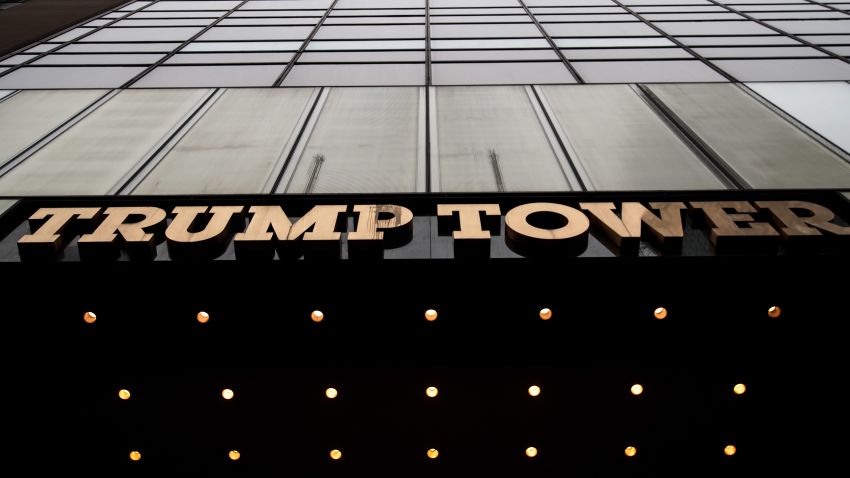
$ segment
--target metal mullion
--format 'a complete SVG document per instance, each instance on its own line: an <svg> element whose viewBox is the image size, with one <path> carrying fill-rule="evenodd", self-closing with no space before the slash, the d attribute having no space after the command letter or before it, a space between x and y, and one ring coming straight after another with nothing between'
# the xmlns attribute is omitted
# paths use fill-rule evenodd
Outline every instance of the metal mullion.
<svg viewBox="0 0 850 478"><path fill-rule="evenodd" d="M517 0L527 15L536 26L544 38L564 65L579 84L584 84L585 82L583 78L566 57L549 34L526 5L523 0Z"/></svg>
<svg viewBox="0 0 850 478"><path fill-rule="evenodd" d="M737 82L738 80L733 76L706 59L691 48L680 41L675 37L658 27L638 13L633 10L629 7L625 5L619 0L610 0L614 3L636 17L642 22L667 39L686 51L707 66L731 82Z"/></svg>
<svg viewBox="0 0 850 478"><path fill-rule="evenodd" d="M179 52L189 44L207 32L224 19L247 3L250 0L242 0L241 2L232 8L188 39L183 42L175 49L168 53L162 58L123 84L120 88L127 88L131 86L156 68L160 66Z"/></svg>
<svg viewBox="0 0 850 478"><path fill-rule="evenodd" d="M577 155L569 143L569 139L564 130L554 115L544 93L537 84L524 87L544 133L554 153L565 178L573 191L588 191L588 184L592 185L589 177L581 165L577 164Z"/></svg>
<svg viewBox="0 0 850 478"><path fill-rule="evenodd" d="M734 8L718 2L715 0L706 0L713 4L727 9L757 23L762 26L788 37L828 55L828 56L850 64L850 59L841 56L801 38L795 34L789 33L771 25L762 20L753 17L747 13L742 12Z"/></svg>
<svg viewBox="0 0 850 478"><path fill-rule="evenodd" d="M149 7L157 3L162 0L152 0L151 3L137 10L129 12L123 16L113 19L109 22L99 27L92 27L92 30L78 37L59 44L50 50L36 54L36 56L27 60L4 71L0 72L0 78L34 62L52 53L73 43L90 36L126 18L130 15ZM52 36L46 41L43 40L25 47L21 49L11 53L4 57L0 58L1 61L15 55L41 44L49 43L49 40L60 36L93 20L92 18L88 18ZM119 9L134 2L136 0L131 0L122 5Z"/></svg>
<svg viewBox="0 0 850 478"><path fill-rule="evenodd" d="M427 88L432 85L431 60L431 38L430 29L431 25L430 20L430 0L425 0L425 33L426 75L426 79L425 83L426 89L426 99L429 94ZM426 124L427 122L427 113L426 115ZM428 156L427 151L425 156Z"/></svg>
<svg viewBox="0 0 850 478"><path fill-rule="evenodd" d="M273 84L274 87L279 87L292 69L311 41L317 33L336 5L339 0L333 0L331 4L327 9L324 14L316 24L313 29L307 37L302 43L301 47L297 50L293 57L281 73Z"/></svg>

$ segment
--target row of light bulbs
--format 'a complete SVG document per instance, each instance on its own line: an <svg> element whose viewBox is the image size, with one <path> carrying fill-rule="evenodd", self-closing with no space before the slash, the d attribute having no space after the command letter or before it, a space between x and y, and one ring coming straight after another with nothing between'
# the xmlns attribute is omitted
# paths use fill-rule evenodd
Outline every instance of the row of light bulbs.
<svg viewBox="0 0 850 478"><path fill-rule="evenodd" d="M541 386L535 385L531 385L527 391L528 395L532 397L538 397L542 392ZM732 390L735 395L743 395L746 391L747 387L744 383L738 383L733 386ZM644 391L644 386L641 384L634 384L629 389L631 394L637 396L641 395ZM426 396L430 398L436 398L439 393L438 387L430 386L425 389ZM229 401L235 397L235 393L231 388L226 388L221 391L222 398ZM338 397L339 392L336 388L330 387L325 390L325 396L329 399L334 399ZM131 392L127 389L120 389L118 395L121 400L129 400L131 397Z"/></svg>
<svg viewBox="0 0 850 478"><path fill-rule="evenodd" d="M653 316L660 321L668 317L668 310L664 307L656 307L653 312ZM431 322L436 321L438 317L438 312L433 309L427 309L424 314L425 320ZM771 318L777 318L781 315L782 311L779 306L772 306L768 308L767 315ZM546 321L551 319L553 315L552 309L546 308L542 308L539 312L540 319ZM198 322L204 324L208 323L210 319L210 314L205 311L199 311L196 316ZM316 323L322 322L325 316L323 312L319 310L314 310L311 314L311 320ZM90 325L97 321L97 315L93 312L84 312L83 320Z"/></svg>
<svg viewBox="0 0 850 478"><path fill-rule="evenodd" d="M736 445L728 444L723 447L723 453L727 456L734 456L737 452ZM537 447L529 446L525 451L525 455L529 458L536 458L540 452ZM625 457L632 458L637 455L637 447L630 445L624 448ZM332 449L329 453L329 457L333 460L340 460L342 457L342 451L338 449ZM241 457L241 452L238 450L230 450L228 453L228 458L233 461L238 461ZM440 453L438 449L431 448L426 451L426 456L430 459L437 459ZM140 461L142 457L141 452L137 450L134 450L129 453L130 460L135 461Z"/></svg>

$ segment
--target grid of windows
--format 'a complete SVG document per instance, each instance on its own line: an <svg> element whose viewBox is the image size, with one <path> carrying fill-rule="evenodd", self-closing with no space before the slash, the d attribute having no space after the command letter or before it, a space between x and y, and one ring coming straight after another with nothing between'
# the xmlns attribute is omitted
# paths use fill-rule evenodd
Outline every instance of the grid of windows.
<svg viewBox="0 0 850 478"><path fill-rule="evenodd" d="M687 82L850 80L850 2L820 2L812 0L196 0L190 1L154 0L133 2L0 60L0 88L63 88L412 85Z"/></svg>
<svg viewBox="0 0 850 478"><path fill-rule="evenodd" d="M850 83L773 83L684 83L621 85L584 85L385 87L56 90L20 90L0 99L0 196L87 194L179 194L577 191L668 190L741 188L847 188L850 183L850 161L845 104L850 104ZM818 110L835 106L830 115L820 115Z"/></svg>

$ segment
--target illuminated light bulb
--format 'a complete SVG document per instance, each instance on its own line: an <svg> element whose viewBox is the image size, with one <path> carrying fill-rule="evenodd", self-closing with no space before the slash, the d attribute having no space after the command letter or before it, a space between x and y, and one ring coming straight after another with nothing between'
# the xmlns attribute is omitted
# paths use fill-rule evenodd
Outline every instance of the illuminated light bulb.
<svg viewBox="0 0 850 478"><path fill-rule="evenodd" d="M644 390L644 387L640 384L635 384L630 387L630 391L633 395L637 396L642 394Z"/></svg>
<svg viewBox="0 0 850 478"><path fill-rule="evenodd" d="M228 452L228 456L230 460L235 461L239 460L241 456L241 453L237 450L232 450Z"/></svg>
<svg viewBox="0 0 850 478"><path fill-rule="evenodd" d="M434 321L437 319L438 315L437 311L433 309L428 309L425 313L425 319L430 322Z"/></svg>
<svg viewBox="0 0 850 478"><path fill-rule="evenodd" d="M91 324L95 323L97 319L97 317L95 313L91 312L85 312L83 318L86 323Z"/></svg>
<svg viewBox="0 0 850 478"><path fill-rule="evenodd" d="M426 389L426 395L431 398L437 397L438 393L438 389L435 387L431 386Z"/></svg>
<svg viewBox="0 0 850 478"><path fill-rule="evenodd" d="M541 388L537 385L533 385L528 388L528 393L531 397L535 397L539 396L541 392Z"/></svg>
<svg viewBox="0 0 850 478"><path fill-rule="evenodd" d="M632 446L627 446L624 452L627 457L633 457L636 455L637 451L636 447Z"/></svg>
<svg viewBox="0 0 850 478"><path fill-rule="evenodd" d="M552 311L548 308L544 308L539 311L539 317L543 320L549 320L552 316Z"/></svg>
<svg viewBox="0 0 850 478"><path fill-rule="evenodd" d="M125 389L121 389L120 391L119 389L118 395L121 400L127 400L131 398L131 394L129 390Z"/></svg>
<svg viewBox="0 0 850 478"><path fill-rule="evenodd" d="M737 395L741 395L745 393L746 391L746 385L742 383L740 383L733 386L733 392Z"/></svg>
<svg viewBox="0 0 850 478"><path fill-rule="evenodd" d="M533 458L537 456L538 454L538 449L535 447L531 446L526 449L525 453L529 458Z"/></svg>
<svg viewBox="0 0 850 478"><path fill-rule="evenodd" d="M727 456L731 456L735 455L737 450L735 446L730 444L724 447L724 454Z"/></svg>
<svg viewBox="0 0 850 478"><path fill-rule="evenodd" d="M768 316L771 318L778 318L781 314L781 308L778 306L771 306L768 310Z"/></svg>
<svg viewBox="0 0 850 478"><path fill-rule="evenodd" d="M196 318L199 323L204 324L208 322L210 318L210 316L207 312L203 311L199 311L201 312L198 312Z"/></svg>
<svg viewBox="0 0 850 478"><path fill-rule="evenodd" d="M666 318L668 313L666 308L664 307L659 307L654 310L654 317L659 320L665 319Z"/></svg>
<svg viewBox="0 0 850 478"><path fill-rule="evenodd" d="M324 316L323 312L319 310L314 310L311 314L311 318L313 322L318 323L319 323L323 320Z"/></svg>
<svg viewBox="0 0 850 478"><path fill-rule="evenodd" d="M231 400L234 396L234 391L226 388L222 390L221 395L225 400Z"/></svg>
<svg viewBox="0 0 850 478"><path fill-rule="evenodd" d="M133 461L137 461L141 460L141 453L138 451L134 451L136 450L129 452L129 458Z"/></svg>
<svg viewBox="0 0 850 478"><path fill-rule="evenodd" d="M342 452L341 451L337 449L332 449L329 454L331 459L335 460L339 460L342 456Z"/></svg>
<svg viewBox="0 0 850 478"><path fill-rule="evenodd" d="M432 449L427 450L426 455L427 453L428 458L432 459L436 459L439 455L439 451L434 448L430 448Z"/></svg>
<svg viewBox="0 0 850 478"><path fill-rule="evenodd" d="M327 398L332 399L336 398L338 395L338 391L334 388L330 387L332 388L327 388L325 394Z"/></svg>

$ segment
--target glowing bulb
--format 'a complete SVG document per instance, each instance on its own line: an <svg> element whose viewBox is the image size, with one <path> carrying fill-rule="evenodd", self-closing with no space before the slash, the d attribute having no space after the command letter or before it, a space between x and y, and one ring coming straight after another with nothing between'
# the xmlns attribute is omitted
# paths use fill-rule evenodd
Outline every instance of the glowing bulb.
<svg viewBox="0 0 850 478"><path fill-rule="evenodd" d="M539 317L543 320L549 320L552 316L552 311L548 308L544 308L539 311Z"/></svg>
<svg viewBox="0 0 850 478"><path fill-rule="evenodd" d="M733 386L733 392L737 395L741 395L745 393L746 391L746 385L742 383L740 383Z"/></svg>
<svg viewBox="0 0 850 478"><path fill-rule="evenodd" d="M241 453L237 450L233 450L229 451L228 456L230 460L235 461L239 460L241 456Z"/></svg>
<svg viewBox="0 0 850 478"><path fill-rule="evenodd" d="M636 447L632 446L627 446L625 449L625 455L628 457L633 457L635 456L637 452Z"/></svg>
<svg viewBox="0 0 850 478"><path fill-rule="evenodd" d="M432 459L436 459L439 455L439 451L437 449L433 448L432 448L428 450L427 451L426 455L427 453L428 458Z"/></svg>
<svg viewBox="0 0 850 478"><path fill-rule="evenodd" d="M533 385L528 388L528 393L531 397L535 397L539 396L541 392L541 388L537 385Z"/></svg>
<svg viewBox="0 0 850 478"><path fill-rule="evenodd" d="M728 456L734 456L737 450L735 446L733 445L726 445L724 449L724 454Z"/></svg>
<svg viewBox="0 0 850 478"><path fill-rule="evenodd" d="M425 313L425 319L430 322L436 320L438 316L438 314L436 310L432 309L428 309Z"/></svg>
<svg viewBox="0 0 850 478"><path fill-rule="evenodd" d="M332 388L327 388L325 394L327 398L332 399L336 398L338 395L338 391L334 388L330 387Z"/></svg>
<svg viewBox="0 0 850 478"><path fill-rule="evenodd" d="M631 393L636 396L640 395L643 393L644 389L642 385L640 384L635 384L630 387L630 389Z"/></svg>
<svg viewBox="0 0 850 478"><path fill-rule="evenodd" d="M654 315L656 319L661 320L666 318L667 316L667 309L664 307L659 307L654 310Z"/></svg>
<svg viewBox="0 0 850 478"><path fill-rule="evenodd" d="M130 399L131 395L130 391L126 389L123 389L119 390L118 395L121 400L126 400Z"/></svg>
<svg viewBox="0 0 850 478"><path fill-rule="evenodd" d="M314 310L311 314L311 318L313 322L318 323L322 321L324 317L324 315L322 311L318 310Z"/></svg>
<svg viewBox="0 0 850 478"><path fill-rule="evenodd" d="M529 458L533 458L537 456L538 452L537 448L532 446L533 447L528 447L525 452L526 454Z"/></svg>
<svg viewBox="0 0 850 478"><path fill-rule="evenodd" d="M437 397L438 393L438 389L435 387L431 386L426 389L426 395L431 398Z"/></svg>
<svg viewBox="0 0 850 478"><path fill-rule="evenodd" d="M781 314L781 308L778 306L771 306L768 310L768 316L771 318L778 318Z"/></svg>
<svg viewBox="0 0 850 478"><path fill-rule="evenodd" d="M337 449L333 449L334 450L331 450L329 456L330 454L331 459L335 460L339 460L342 456L342 452L341 451Z"/></svg>
<svg viewBox="0 0 850 478"><path fill-rule="evenodd" d="M201 312L198 312L196 318L199 323L204 324L208 322L210 318L210 316L207 312L203 311L199 311Z"/></svg>
<svg viewBox="0 0 850 478"><path fill-rule="evenodd" d="M141 453L138 451L134 451L136 450L129 452L129 458L133 461L139 461L141 458Z"/></svg>
<svg viewBox="0 0 850 478"><path fill-rule="evenodd" d="M97 317L95 313L91 312L85 312L83 318L86 323L91 324L95 323L97 319Z"/></svg>
<svg viewBox="0 0 850 478"><path fill-rule="evenodd" d="M223 389L221 393L221 396L226 400L231 400L234 396L234 391L230 389Z"/></svg>

